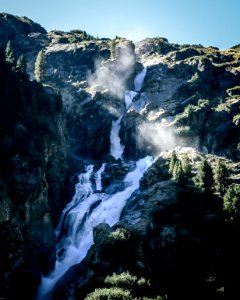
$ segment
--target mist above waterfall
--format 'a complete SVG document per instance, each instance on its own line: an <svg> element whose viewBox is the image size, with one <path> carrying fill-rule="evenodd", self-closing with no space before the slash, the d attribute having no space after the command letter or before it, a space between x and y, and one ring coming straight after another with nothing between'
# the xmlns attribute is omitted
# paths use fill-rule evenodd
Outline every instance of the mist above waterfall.
<svg viewBox="0 0 240 300"><path fill-rule="evenodd" d="M98 59L95 62L95 71L88 76L88 84L96 89L103 90L108 90L115 96L121 99L126 88L126 82L129 77L133 71L135 60L135 54L133 50L129 47L125 47L119 49L115 60L102 61Z"/></svg>
<svg viewBox="0 0 240 300"><path fill-rule="evenodd" d="M142 123L138 131L138 141L140 145L148 144L152 145L155 150L160 153L162 151L175 148L176 146L176 139L172 128L171 127L167 127L165 128L160 125L156 123Z"/></svg>

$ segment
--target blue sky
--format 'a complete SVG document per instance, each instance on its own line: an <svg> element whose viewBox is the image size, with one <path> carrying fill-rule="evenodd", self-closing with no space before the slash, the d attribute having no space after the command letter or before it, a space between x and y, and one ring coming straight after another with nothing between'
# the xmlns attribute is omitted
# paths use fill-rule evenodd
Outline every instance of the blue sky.
<svg viewBox="0 0 240 300"><path fill-rule="evenodd" d="M114 38L116 35L128 38L134 41L140 40L146 37L166 37L170 42L183 44L184 43L210 45L219 47L221 49L227 48L240 43L240 0L129 0L0 0L0 12L5 12L21 16L26 16L39 23L47 30L57 29L67 31L73 29L82 29L95 36Z"/></svg>

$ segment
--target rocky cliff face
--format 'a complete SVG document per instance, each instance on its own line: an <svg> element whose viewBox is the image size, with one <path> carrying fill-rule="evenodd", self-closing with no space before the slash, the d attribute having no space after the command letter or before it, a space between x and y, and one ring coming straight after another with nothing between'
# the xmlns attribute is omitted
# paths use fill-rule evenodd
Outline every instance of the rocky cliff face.
<svg viewBox="0 0 240 300"><path fill-rule="evenodd" d="M149 299L161 295L168 295L168 299L200 299L210 295L213 299L221 299L217 289L224 287L224 250L221 233L226 230L222 213L222 199L213 194L208 199L196 190L192 180L202 155L192 150L188 154L191 159L193 171L187 183L182 185L172 179L168 171L170 155L165 153L159 156L159 152L179 146L191 146L204 153L211 153L208 159L216 164L214 155L228 156L230 166L236 164L231 178L235 184L239 179L240 137L240 47L225 50L197 45L183 45L171 44L164 38L147 39L135 44L123 38L110 39L97 39L80 30L68 32L54 31L48 33L39 25L26 18L13 17L7 14L0 14L0 46L5 47L8 40L12 41L16 57L23 53L27 63L29 78L34 79L34 65L37 53L43 48L46 56L45 93L36 82L13 76L14 82L7 79L1 84L5 91L1 96L6 107L3 111L2 156L6 157L1 177L1 201L2 209L0 215L1 238L4 242L0 257L3 268L1 275L0 297L13 298L20 293L31 300L40 280L40 271L46 274L53 266L55 255L54 229L64 204L69 198L66 194L67 157L70 166L68 182L72 179L71 189L77 174L84 170L84 164L91 162L98 168L103 161L108 163L102 177L103 188L114 193L121 188L121 180L133 165L126 160L135 160L148 155L159 157L141 180L140 188L130 197L118 224L111 228L104 223L94 229L94 244L81 264L75 265L57 282L53 294L54 299L82 299L96 288L110 287L105 279L115 272L119 274L134 273L142 278L142 285L135 282L132 290L129 282L124 288L133 292L127 299L145 296ZM121 141L124 146L124 164L110 156L110 134L113 121L122 116L120 134ZM134 87L134 77L145 68L146 75L141 89ZM134 91L132 105L127 109L124 100L124 91ZM29 87L16 89L16 95L9 95L13 82L19 88L19 80ZM61 92L63 112L57 110L59 100L55 94L56 89ZM24 289L31 281L33 289L25 294ZM5 69L12 75L11 67L5 65ZM6 99L13 99L9 108ZM12 116L6 121L6 115Z"/></svg>
<svg viewBox="0 0 240 300"><path fill-rule="evenodd" d="M66 179L67 165L67 150L65 138L65 129L63 116L59 108L60 98L52 92L52 95L48 94L39 83L29 81L27 74L17 70L11 63L6 63L2 51L0 57L1 114L0 151L1 160L0 173L1 190L0 195L1 210L0 217L0 236L1 240L0 261L1 267L0 278L0 294L3 299L14 299L21 297L32 300L41 277L41 273L47 273L54 266L55 258L55 244L54 223L58 218L63 206L62 194Z"/></svg>

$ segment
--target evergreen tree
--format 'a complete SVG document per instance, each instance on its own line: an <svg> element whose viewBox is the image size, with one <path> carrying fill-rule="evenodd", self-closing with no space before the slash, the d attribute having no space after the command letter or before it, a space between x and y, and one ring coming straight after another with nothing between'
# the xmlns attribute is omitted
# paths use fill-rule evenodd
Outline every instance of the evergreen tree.
<svg viewBox="0 0 240 300"><path fill-rule="evenodd" d="M10 64L14 64L15 61L14 54L11 41L8 41L8 42L5 49L5 58L6 62Z"/></svg>
<svg viewBox="0 0 240 300"><path fill-rule="evenodd" d="M36 59L35 68L34 75L35 73L35 79L39 82L43 82L45 78L45 54L43 50L41 50L38 54Z"/></svg>
<svg viewBox="0 0 240 300"><path fill-rule="evenodd" d="M178 159L176 153L175 149L174 151L173 149L171 159L170 161L168 173L172 175L173 175L173 173L174 167Z"/></svg>
<svg viewBox="0 0 240 300"><path fill-rule="evenodd" d="M228 219L233 223L235 224L238 223L239 225L240 221L240 184L232 184L227 190L225 195L224 196L223 204L224 206L224 210L226 211Z"/></svg>
<svg viewBox="0 0 240 300"><path fill-rule="evenodd" d="M17 61L16 66L16 70L22 73L23 74L27 73L26 72L26 63L23 55L24 54L20 55Z"/></svg>
<svg viewBox="0 0 240 300"><path fill-rule="evenodd" d="M230 174L229 170L224 162L220 159L218 159L216 166L214 170L214 174L215 188L218 193L220 193L221 196L223 196L227 189L230 183Z"/></svg>
<svg viewBox="0 0 240 300"><path fill-rule="evenodd" d="M210 193L212 189L214 181L213 178L213 173L211 165L208 163L206 159L203 159L198 168L196 177L194 179L195 186L198 187L201 192Z"/></svg>
<svg viewBox="0 0 240 300"><path fill-rule="evenodd" d="M182 165L182 169L185 176L189 176L191 173L191 166L188 155L186 154L184 154L181 161Z"/></svg>
<svg viewBox="0 0 240 300"><path fill-rule="evenodd" d="M182 183L186 182L185 181L184 173L182 168L181 161L177 159L177 161L175 163L172 175L173 175L173 180L174 180L181 184Z"/></svg>

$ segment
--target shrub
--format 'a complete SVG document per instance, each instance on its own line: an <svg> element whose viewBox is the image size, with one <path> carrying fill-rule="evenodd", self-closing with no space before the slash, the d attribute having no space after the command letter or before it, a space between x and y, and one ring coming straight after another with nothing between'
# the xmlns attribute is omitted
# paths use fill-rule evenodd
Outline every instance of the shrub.
<svg viewBox="0 0 240 300"><path fill-rule="evenodd" d="M104 283L108 284L109 285L118 287L131 289L134 286L141 286L139 287L146 285L146 286L150 286L150 283L146 279L142 277L139 279L138 277L131 274L127 271L119 274L113 273L113 275L105 277Z"/></svg>
<svg viewBox="0 0 240 300"><path fill-rule="evenodd" d="M239 124L240 126L240 114L238 114L234 116L233 119L233 123L238 126Z"/></svg>
<svg viewBox="0 0 240 300"><path fill-rule="evenodd" d="M129 240L130 236L130 232L126 229L121 227L119 228L118 228L114 231L110 233L109 238L110 241L121 240L119 241Z"/></svg>
<svg viewBox="0 0 240 300"><path fill-rule="evenodd" d="M130 296L130 291L115 287L111 287L113 288L107 288L95 289L95 291L91 293L86 296L85 300L129 300L133 299L131 295Z"/></svg>

